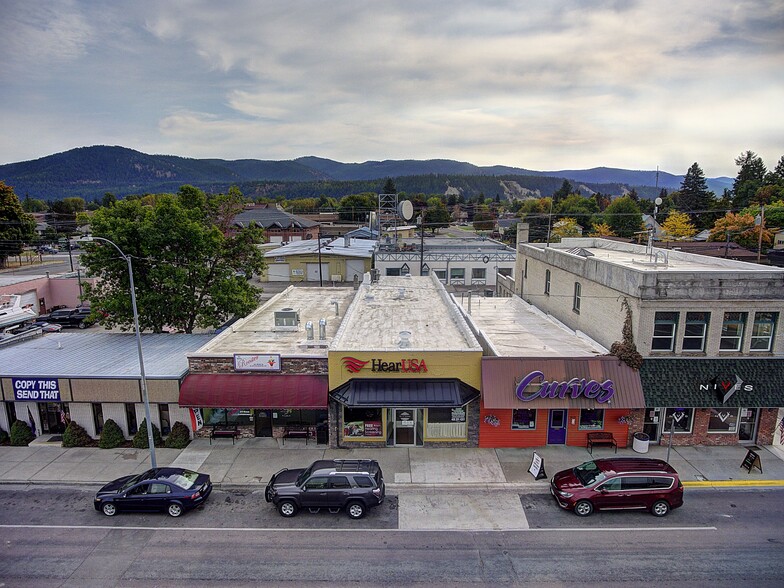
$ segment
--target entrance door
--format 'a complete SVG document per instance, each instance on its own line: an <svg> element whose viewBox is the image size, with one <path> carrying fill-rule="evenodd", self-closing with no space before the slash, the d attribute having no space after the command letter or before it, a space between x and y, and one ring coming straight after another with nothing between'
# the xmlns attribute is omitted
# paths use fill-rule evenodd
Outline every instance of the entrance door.
<svg viewBox="0 0 784 588"><path fill-rule="evenodd" d="M254 416L255 431L254 432L256 437L272 437L272 426L271 411L267 410L256 410Z"/></svg>
<svg viewBox="0 0 784 588"><path fill-rule="evenodd" d="M549 425L547 439L548 445L566 444L566 417L567 411L564 409L551 409L549 415Z"/></svg>
<svg viewBox="0 0 784 588"><path fill-rule="evenodd" d="M416 411L412 409L395 409L395 419L394 423L395 435L394 446L415 446L415 437Z"/></svg>
<svg viewBox="0 0 784 588"><path fill-rule="evenodd" d="M754 443L756 439L757 427L757 418L759 412L757 408L740 408L739 435L739 442L744 443Z"/></svg>
<svg viewBox="0 0 784 588"><path fill-rule="evenodd" d="M659 433L662 421L661 416L661 408L651 408L649 407L645 409L645 414L643 426L643 432L649 436L650 442L656 443L659 439Z"/></svg>

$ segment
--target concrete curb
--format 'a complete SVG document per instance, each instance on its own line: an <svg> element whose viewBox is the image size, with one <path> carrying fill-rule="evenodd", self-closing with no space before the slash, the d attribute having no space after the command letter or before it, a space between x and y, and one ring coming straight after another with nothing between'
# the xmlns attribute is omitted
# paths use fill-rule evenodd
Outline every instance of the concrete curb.
<svg viewBox="0 0 784 588"><path fill-rule="evenodd" d="M684 487L697 488L714 488L737 487L762 487L766 486L775 487L784 487L784 480L733 480L711 481L682 481Z"/></svg>

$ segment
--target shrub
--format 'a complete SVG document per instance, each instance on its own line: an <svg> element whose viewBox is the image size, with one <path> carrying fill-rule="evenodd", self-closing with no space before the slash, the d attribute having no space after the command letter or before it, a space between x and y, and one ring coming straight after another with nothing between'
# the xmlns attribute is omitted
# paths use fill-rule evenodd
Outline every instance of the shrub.
<svg viewBox="0 0 784 588"><path fill-rule="evenodd" d="M100 448L106 449L110 449L118 447L125 441L125 439L122 431L113 419L107 419L104 424L98 444Z"/></svg>
<svg viewBox="0 0 784 588"><path fill-rule="evenodd" d="M133 439L132 443L134 448L144 449L149 447L147 431L147 423L146 419L143 419ZM163 440L160 431L156 425L152 424L153 432L153 439L155 447L163 445Z"/></svg>
<svg viewBox="0 0 784 588"><path fill-rule="evenodd" d="M5 444L9 442L9 436L7 432L1 428L0 429L0 444Z"/></svg>
<svg viewBox="0 0 784 588"><path fill-rule="evenodd" d="M190 442L190 432L186 425L178 421L173 426L170 433L165 442L165 447L169 448L184 449Z"/></svg>
<svg viewBox="0 0 784 588"><path fill-rule="evenodd" d="M17 419L11 426L10 435L11 445L16 446L26 446L35 439L35 436L26 422Z"/></svg>
<svg viewBox="0 0 784 588"><path fill-rule="evenodd" d="M70 421L63 434L62 447L83 447L93 445L93 440L82 426L73 421Z"/></svg>

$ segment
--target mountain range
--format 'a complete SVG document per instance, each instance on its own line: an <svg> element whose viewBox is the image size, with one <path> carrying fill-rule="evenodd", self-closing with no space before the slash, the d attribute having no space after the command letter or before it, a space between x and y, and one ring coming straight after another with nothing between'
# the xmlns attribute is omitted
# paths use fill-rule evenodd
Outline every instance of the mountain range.
<svg viewBox="0 0 784 588"><path fill-rule="evenodd" d="M362 163L345 163L312 156L282 161L248 159L234 160L185 158L171 155L151 155L120 146L91 146L78 148L34 160L0 165L0 180L13 187L20 200L27 196L51 201L77 195L89 201L99 199L107 192L119 197L135 194L173 192L186 183L211 192L223 192L234 184L248 197L317 197L321 195L336 197L359 192L380 192L387 178L392 178L399 192L432 194L459 193L470 198L481 193L488 197L550 196L566 179L585 195L596 192L612 195L622 194L633 188L644 198L655 198L662 189L678 190L684 177L659 171L639 171L602 167L583 170L538 171L504 166L480 166L448 159L367 161ZM718 195L733 186L733 177L707 178L708 187Z"/></svg>

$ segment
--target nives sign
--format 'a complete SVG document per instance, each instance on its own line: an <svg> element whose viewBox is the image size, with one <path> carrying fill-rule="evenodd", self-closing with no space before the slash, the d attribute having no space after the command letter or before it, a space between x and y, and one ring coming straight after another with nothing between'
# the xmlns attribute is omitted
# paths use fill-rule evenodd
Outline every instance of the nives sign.
<svg viewBox="0 0 784 588"><path fill-rule="evenodd" d="M371 372L390 372L413 373L426 373L428 370L424 359L405 359L389 362L374 358L367 361L360 360L352 357L347 356L342 358L342 362L347 371L353 373L357 373L369 364Z"/></svg>
<svg viewBox="0 0 784 588"><path fill-rule="evenodd" d="M522 379L516 388L516 395L521 401L526 402L541 398L558 398L563 399L569 396L574 400L582 396L589 399L594 399L600 403L608 403L615 393L613 380L606 380L601 383L595 380L573 378L568 381L545 381L543 371L532 371Z"/></svg>

